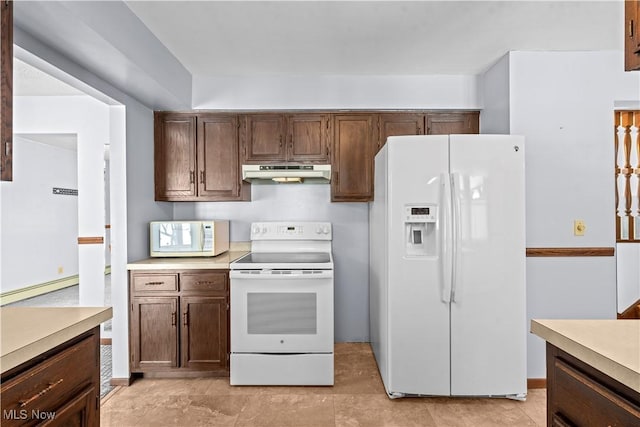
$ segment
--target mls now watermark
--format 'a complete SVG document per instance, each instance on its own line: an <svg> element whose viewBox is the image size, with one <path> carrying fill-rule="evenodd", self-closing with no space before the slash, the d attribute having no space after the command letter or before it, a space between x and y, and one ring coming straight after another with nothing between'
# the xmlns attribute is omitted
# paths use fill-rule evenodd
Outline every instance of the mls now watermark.
<svg viewBox="0 0 640 427"><path fill-rule="evenodd" d="M55 411L43 411L35 409L30 411L26 410L21 410L13 409L11 410L3 410L2 418L8 420L51 420L55 419L56 414Z"/></svg>

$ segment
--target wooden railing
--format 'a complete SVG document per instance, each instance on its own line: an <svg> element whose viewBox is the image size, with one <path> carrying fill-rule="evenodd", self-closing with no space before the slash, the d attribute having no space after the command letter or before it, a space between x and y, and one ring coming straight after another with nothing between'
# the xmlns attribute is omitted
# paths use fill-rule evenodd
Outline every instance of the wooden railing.
<svg viewBox="0 0 640 427"><path fill-rule="evenodd" d="M640 159L640 111L615 111L614 116L615 166L615 186L616 224L616 242L640 242Z"/></svg>

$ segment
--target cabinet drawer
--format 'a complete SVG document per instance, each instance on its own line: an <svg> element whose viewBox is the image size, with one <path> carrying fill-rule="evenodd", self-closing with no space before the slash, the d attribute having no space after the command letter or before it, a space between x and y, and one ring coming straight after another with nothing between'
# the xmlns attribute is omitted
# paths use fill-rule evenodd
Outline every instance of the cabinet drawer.
<svg viewBox="0 0 640 427"><path fill-rule="evenodd" d="M178 291L178 274L164 273L160 274L156 273L136 273L133 277L133 290L136 292L170 291Z"/></svg>
<svg viewBox="0 0 640 427"><path fill-rule="evenodd" d="M608 426L623 426L640 425L640 407L634 402L630 401L594 378L561 359L556 358L553 365L555 380L555 387L551 393L554 404L552 408L553 416L552 426Z"/></svg>
<svg viewBox="0 0 640 427"><path fill-rule="evenodd" d="M181 273L180 277L181 287L181 291L204 291L218 293L222 294L226 293L228 276L226 272L199 272L197 273Z"/></svg>
<svg viewBox="0 0 640 427"><path fill-rule="evenodd" d="M55 411L84 389L92 384L94 374L99 368L97 345L94 339L90 337L44 361L14 378L4 382L0 388L2 399L3 426L22 425L30 425L43 420L36 418Z"/></svg>

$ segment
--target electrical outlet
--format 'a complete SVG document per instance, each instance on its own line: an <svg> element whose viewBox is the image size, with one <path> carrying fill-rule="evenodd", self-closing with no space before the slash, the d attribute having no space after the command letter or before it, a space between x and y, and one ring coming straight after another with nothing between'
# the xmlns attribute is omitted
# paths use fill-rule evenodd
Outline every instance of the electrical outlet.
<svg viewBox="0 0 640 427"><path fill-rule="evenodd" d="M64 269L63 266L59 266L57 270L58 270L58 274L62 274L64 273Z"/></svg>
<svg viewBox="0 0 640 427"><path fill-rule="evenodd" d="M586 226L584 221L582 220L574 220L574 235L577 236L584 236L586 230Z"/></svg>

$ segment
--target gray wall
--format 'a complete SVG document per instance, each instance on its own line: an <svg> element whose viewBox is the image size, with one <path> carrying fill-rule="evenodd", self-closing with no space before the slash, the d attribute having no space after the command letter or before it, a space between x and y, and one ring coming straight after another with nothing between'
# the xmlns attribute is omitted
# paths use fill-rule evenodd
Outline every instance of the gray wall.
<svg viewBox="0 0 640 427"><path fill-rule="evenodd" d="M481 118L483 132L505 131L525 136L527 149L526 169L527 247L615 247L614 208L613 110L617 100L631 100L640 98L640 76L633 73L623 73L622 52L602 51L598 52L510 52L483 75L485 105ZM537 318L616 318L616 261L614 257L580 257L576 258L527 258L527 320ZM545 378L545 347L542 339L528 333L528 378ZM584 237L573 236L573 222L576 218L585 220L587 229Z"/></svg>

